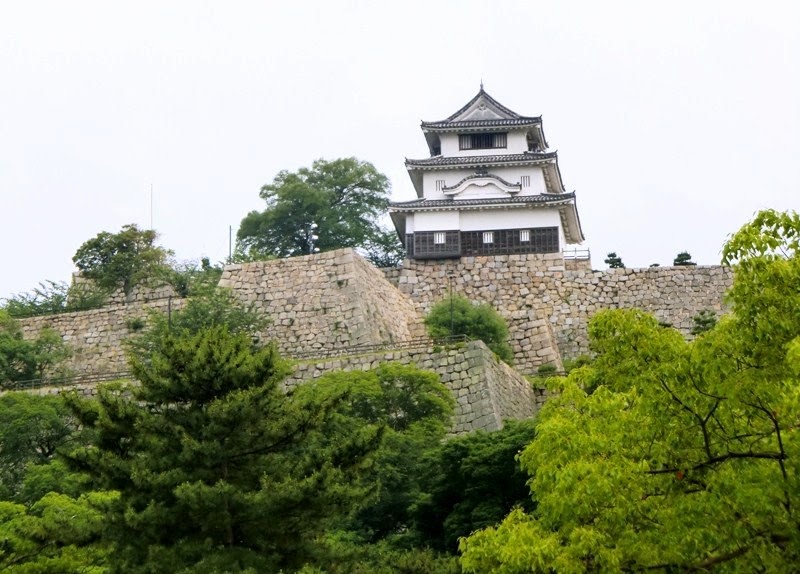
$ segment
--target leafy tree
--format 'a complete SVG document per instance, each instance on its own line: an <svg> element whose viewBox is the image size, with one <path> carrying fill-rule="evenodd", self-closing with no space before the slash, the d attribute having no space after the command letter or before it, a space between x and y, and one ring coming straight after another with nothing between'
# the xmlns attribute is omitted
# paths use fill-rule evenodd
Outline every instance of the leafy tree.
<svg viewBox="0 0 800 574"><path fill-rule="evenodd" d="M508 328L506 322L492 306L487 303L476 305L464 297L450 294L451 296L435 304L425 319L425 324L431 337L437 338L458 335L462 335L481 340L504 361L510 364L513 360L513 352L508 342Z"/></svg>
<svg viewBox="0 0 800 574"><path fill-rule="evenodd" d="M129 296L138 284L146 283L163 277L168 266L166 261L172 252L156 245L157 233L152 230L141 230L134 224L127 224L116 234L104 231L81 245L73 257L73 261L81 272L83 276L94 281L97 286L110 292L121 288L125 295Z"/></svg>
<svg viewBox="0 0 800 574"><path fill-rule="evenodd" d="M441 383L437 374L397 363L387 363L367 372L335 372L327 374L311 385L339 392L348 391L349 397L340 412L353 420L356 427L366 425L381 427L383 439L380 448L374 453L370 469L362 478L365 489L372 490L344 527L358 533L364 540L373 541L406 532L410 525L409 508L418 494L419 478L424 468L421 453L437 447L444 438L450 425L454 407L454 400L449 390Z"/></svg>
<svg viewBox="0 0 800 574"><path fill-rule="evenodd" d="M224 269L219 265L212 265L209 258L205 257L200 260L200 266L192 262L171 265L163 271L164 282L173 287L178 297L186 297L205 294L215 289Z"/></svg>
<svg viewBox="0 0 800 574"><path fill-rule="evenodd" d="M513 511L501 525L477 533L461 542L465 572L558 572L657 571L782 572L794 570L800 558L800 540L796 510L800 501L800 437L798 433L800 366L800 216L766 210L735 234L723 249L723 263L735 265L735 281L727 296L733 312L695 341L687 343L676 330L660 327L655 319L637 310L604 311L594 316L589 333L596 356L592 364L555 381L559 394L541 409L535 438L519 457L538 503L535 512ZM597 388L590 396L584 390L588 385Z"/></svg>
<svg viewBox="0 0 800 574"><path fill-rule="evenodd" d="M25 339L21 328L17 322L4 311L0 309L0 388L14 388L15 384L34 379L49 378L58 378L67 374L62 367L63 362L71 355L71 351L58 334L47 326L41 330L35 339L29 340Z"/></svg>
<svg viewBox="0 0 800 574"><path fill-rule="evenodd" d="M96 488L120 491L119 500L108 514L103 539L113 546L112 572L158 572L275 571L303 564L328 518L363 494L352 485L366 454L376 447L381 435L376 427L339 424L336 409L346 398L346 390L314 389L285 394L280 382L288 370L272 346L256 349L247 333L232 334L225 326L211 326L193 332L187 329L167 333L146 361L134 356L130 366L139 386L103 388L95 401L72 399L72 405L82 424L97 434L93 445L70 454L71 465L92 475Z"/></svg>
<svg viewBox="0 0 800 574"><path fill-rule="evenodd" d="M678 253L673 262L673 266L694 266L697 264L691 260L691 254L685 251Z"/></svg>
<svg viewBox="0 0 800 574"><path fill-rule="evenodd" d="M491 432L476 432L451 439L428 452L423 460L420 484L420 495L413 507L413 528L419 539L436 549L455 553L459 538L467 536L475 530L499 523L516 506L529 511L534 508L527 485L528 475L519 468L516 457L520 450L533 440L535 424L532 420L506 421L502 430Z"/></svg>
<svg viewBox="0 0 800 574"><path fill-rule="evenodd" d="M39 396L21 392L10 392L0 395L0 464L0 498L9 500L18 498L23 488L23 481L31 465L43 465L52 461L58 448L65 446L77 430L77 422L70 414L61 396Z"/></svg>
<svg viewBox="0 0 800 574"><path fill-rule="evenodd" d="M12 317L18 318L97 308L103 305L107 298L107 292L96 288L92 283L75 283L70 286L63 282L48 281L41 283L29 293L17 294L5 300L1 307Z"/></svg>
<svg viewBox="0 0 800 574"><path fill-rule="evenodd" d="M114 493L98 492L88 493L75 498L62 494L50 492L30 507L6 501L0 501L0 570L8 574L51 574L73 572L88 574L104 574L105 570L107 548L97 542L103 527L103 510L117 498Z"/></svg>
<svg viewBox="0 0 800 574"><path fill-rule="evenodd" d="M604 262L611 268L624 268L625 266L623 262L620 257L619 258L615 252L609 252Z"/></svg>
<svg viewBox="0 0 800 574"><path fill-rule="evenodd" d="M285 257L346 247L367 247L371 244L381 244L383 232L376 221L387 210L390 187L388 179L371 164L352 157L330 161L316 160L310 168L302 168L294 172L280 171L272 182L263 186L260 195L267 203L267 210L250 212L242 221L236 238L244 251L277 257Z"/></svg>
<svg viewBox="0 0 800 574"><path fill-rule="evenodd" d="M377 267L381 268L398 266L404 259L406 255L406 251L395 230L382 230L372 239L368 240L366 244L363 248L366 258L370 261Z"/></svg>

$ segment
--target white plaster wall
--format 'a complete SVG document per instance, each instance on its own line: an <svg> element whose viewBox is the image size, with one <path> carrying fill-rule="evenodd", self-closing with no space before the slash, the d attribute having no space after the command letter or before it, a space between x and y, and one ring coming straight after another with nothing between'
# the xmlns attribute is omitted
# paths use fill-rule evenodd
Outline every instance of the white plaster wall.
<svg viewBox="0 0 800 574"><path fill-rule="evenodd" d="M478 231L483 230L549 227L561 226L560 218L556 209L540 208L534 209L528 208L526 209L502 209L486 211L467 211L461 212L460 222L462 231Z"/></svg>
<svg viewBox="0 0 800 574"><path fill-rule="evenodd" d="M521 182L521 176L526 175L530 176L530 187L523 187L519 195L538 195L546 192L546 188L543 169L541 166L515 166L513 167L497 167L489 168L489 172L502 178L510 183L515 184ZM466 177L475 174L476 169L467 169L433 170L423 172L423 182L424 198L433 200L444 199L448 197L442 192L436 190L436 180L444 180L446 186L453 186Z"/></svg>
<svg viewBox="0 0 800 574"><path fill-rule="evenodd" d="M470 156L500 154L518 154L527 151L526 130L516 130L514 131L507 131L507 147L498 149L464 150L459 150L459 139L457 133L444 133L440 135L441 149L442 156ZM501 132L505 130L501 128L496 131Z"/></svg>
<svg viewBox="0 0 800 574"><path fill-rule="evenodd" d="M421 212L415 214L415 231L438 231L455 230L459 229L459 213L455 211L444 211L440 212Z"/></svg>
<svg viewBox="0 0 800 574"><path fill-rule="evenodd" d="M406 215L405 224L406 234L413 233L415 230L415 213L407 213Z"/></svg>

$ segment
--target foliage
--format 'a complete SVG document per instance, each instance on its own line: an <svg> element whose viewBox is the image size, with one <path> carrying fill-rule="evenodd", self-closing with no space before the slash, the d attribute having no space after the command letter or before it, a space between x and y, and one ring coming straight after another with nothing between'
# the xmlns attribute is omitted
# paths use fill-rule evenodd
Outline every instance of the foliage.
<svg viewBox="0 0 800 574"><path fill-rule="evenodd" d="M250 212L242 221L237 234L237 242L245 253L254 252L261 256L285 257L311 253L314 246L319 252L345 247L362 247L368 249L370 245L381 245L382 232L377 221L387 208L390 186L388 179L371 164L352 157L330 161L320 159L315 161L310 168L301 168L295 172L280 171L272 182L263 186L260 195L267 203L267 210Z"/></svg>
<svg viewBox="0 0 800 574"><path fill-rule="evenodd" d="M625 266L623 262L620 257L619 258L615 252L609 252L604 262L611 268L624 268Z"/></svg>
<svg viewBox="0 0 800 574"><path fill-rule="evenodd" d="M635 310L598 312L589 326L595 359L591 365L572 372L567 379L553 379L561 394L543 406L535 439L519 457L539 505L532 514L515 509L500 526L476 533L462 542L462 566L466 572L717 571L721 572L792 571L800 559L800 542L796 512L800 499L800 438L798 434L800 373L800 275L800 217L771 211L761 212L730 239L722 251L725 264L735 263L735 281L728 295L733 313L690 344L676 331L659 326L655 319ZM582 388L596 386L591 396Z"/></svg>
<svg viewBox="0 0 800 574"><path fill-rule="evenodd" d="M434 549L455 553L459 539L478 529L497 524L516 506L529 511L534 508L526 483L528 477L519 467L515 457L534 437L534 420L519 421L506 421L502 430L489 433L481 431L450 439L425 455L420 487L421 494L412 510L414 530L419 538Z"/></svg>
<svg viewBox="0 0 800 574"><path fill-rule="evenodd" d="M52 461L58 448L64 446L77 430L77 425L60 396L39 396L21 392L11 392L0 395L0 475L0 500L19 500L26 474L31 465L44 465Z"/></svg>
<svg viewBox="0 0 800 574"><path fill-rule="evenodd" d="M69 456L72 467L90 473L96 488L120 491L119 501L109 511L102 539L113 547L112 570L122 572L160 572L273 571L302 565L329 518L364 494L353 485L367 454L377 447L380 430L368 425L355 426L340 420L337 409L348 397L345 389L303 389L286 395L280 381L288 371L272 346L256 348L247 332L232 333L224 326L216 326L174 330L164 335L146 360L134 355L130 365L138 386L110 386L103 388L95 401L72 398L71 405L82 424L97 434L91 447L77 449Z"/></svg>
<svg viewBox="0 0 800 574"><path fill-rule="evenodd" d="M150 354L174 334L190 335L215 326L225 326L230 334L244 333L254 340L258 338L259 333L270 321L260 314L252 303L247 305L238 300L228 288L214 288L187 299L182 306L166 314L155 311L151 312L147 319L147 327L138 335L126 341L129 350L141 361L148 361Z"/></svg>
<svg viewBox="0 0 800 574"><path fill-rule="evenodd" d="M572 370L580 368L587 365L591 364L592 360L591 356L583 354L585 355L580 355L572 359L564 359L563 364L565 373L569 374Z"/></svg>
<svg viewBox="0 0 800 574"><path fill-rule="evenodd" d="M377 267L381 268L396 267L405 259L406 255L405 247L394 230L379 230L373 238L369 239L363 247L364 253L367 259Z"/></svg>
<svg viewBox="0 0 800 574"><path fill-rule="evenodd" d="M71 355L71 351L58 334L49 327L45 327L40 330L35 339L24 339L20 325L4 311L0 310L0 388L12 388L18 383L34 379L63 377L68 373L62 366L63 362Z"/></svg>
<svg viewBox="0 0 800 574"><path fill-rule="evenodd" d="M425 548L400 549L385 541L369 544L351 533L335 532L325 536L322 541L324 548L324 559L318 561L319 566L308 565L299 571L298 574L459 574L461 570L455 557L440 554Z"/></svg>
<svg viewBox="0 0 800 574"><path fill-rule="evenodd" d="M73 572L88 574L101 574L105 572L106 548L96 542L103 528L103 509L115 501L115 493L93 492L75 498L62 494L50 492L28 508L23 505L0 500L0 570L9 574L51 574Z"/></svg>
<svg viewBox="0 0 800 574"><path fill-rule="evenodd" d="M347 391L349 397L340 410L356 427L366 425L382 428L383 439L379 449L372 455L372 463L361 479L368 494L344 526L369 542L400 534L408 530L411 520L408 510L419 492L419 478L425 465L420 454L436 447L441 443L450 425L454 407L454 398L435 373L396 363L387 363L367 372L335 372L327 374L307 388L319 386L330 391L341 392Z"/></svg>
<svg viewBox="0 0 800 574"><path fill-rule="evenodd" d="M697 264L691 260L691 254L685 251L678 253L673 262L673 266L694 266Z"/></svg>
<svg viewBox="0 0 800 574"><path fill-rule="evenodd" d="M465 335L473 339L481 339L495 353L504 361L510 364L513 360L513 352L508 342L508 328L505 321L493 307L487 303L476 305L462 296L452 295L434 305L425 319L425 324L431 337L437 338L458 335Z"/></svg>
<svg viewBox="0 0 800 574"><path fill-rule="evenodd" d="M171 252L155 244L157 233L152 230L141 230L134 224L127 224L116 234L104 231L81 245L73 257L73 261L85 278L93 280L98 287L110 292L120 288L126 296L130 295L135 286L154 281L162 277L168 268L167 260Z"/></svg>
<svg viewBox="0 0 800 574"><path fill-rule="evenodd" d="M691 334L696 336L713 328L718 321L716 314L713 310L705 309L693 317L693 326L691 330Z"/></svg>
<svg viewBox="0 0 800 574"><path fill-rule="evenodd" d="M540 365L537 369L537 373L540 375L550 375L556 373L557 369L555 364L549 363L551 364L544 364Z"/></svg>
<svg viewBox="0 0 800 574"><path fill-rule="evenodd" d="M209 258L205 257L200 260L200 266L192 262L187 262L180 264L174 264L162 270L164 282L172 286L179 298L206 294L215 289L222 274L223 268L219 265L211 265Z"/></svg>
<svg viewBox="0 0 800 574"><path fill-rule="evenodd" d="M29 293L17 294L5 300L2 307L11 317L19 318L98 308L104 304L108 295L106 291L97 288L94 284L86 282L74 283L70 286L63 282L57 282L49 280L41 283Z"/></svg>

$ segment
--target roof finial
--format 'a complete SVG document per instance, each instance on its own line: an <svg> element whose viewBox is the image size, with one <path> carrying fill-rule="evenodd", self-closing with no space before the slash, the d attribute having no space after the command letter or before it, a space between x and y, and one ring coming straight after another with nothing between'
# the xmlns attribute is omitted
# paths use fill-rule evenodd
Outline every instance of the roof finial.
<svg viewBox="0 0 800 574"><path fill-rule="evenodd" d="M480 91L483 91L484 89L483 79L481 77L480 84Z"/></svg>

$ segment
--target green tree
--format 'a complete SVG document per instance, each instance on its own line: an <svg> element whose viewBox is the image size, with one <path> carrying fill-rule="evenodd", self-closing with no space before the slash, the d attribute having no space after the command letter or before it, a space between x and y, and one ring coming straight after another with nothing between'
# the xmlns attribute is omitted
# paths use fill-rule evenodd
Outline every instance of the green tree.
<svg viewBox="0 0 800 574"><path fill-rule="evenodd" d="M693 326L691 330L691 335L698 335L707 331L714 327L718 321L716 313L713 310L705 309L693 317Z"/></svg>
<svg viewBox="0 0 800 574"><path fill-rule="evenodd" d="M340 410L356 428L365 425L381 428L383 440L380 447L373 455L369 470L361 477L364 488L370 491L344 528L357 532L362 539L370 542L407 532L411 522L409 510L419 491L418 485L424 466L421 454L438 446L444 438L450 425L455 402L450 391L441 383L438 374L397 363L386 363L368 372L334 372L325 375L310 386L347 393L349 398Z"/></svg>
<svg viewBox="0 0 800 574"><path fill-rule="evenodd" d="M14 388L17 383L34 379L51 378L59 378L68 374L62 363L71 355L71 351L58 333L48 327L42 328L35 339L24 339L21 326L6 311L0 310L0 388Z"/></svg>
<svg viewBox="0 0 800 574"><path fill-rule="evenodd" d="M492 306L487 303L477 305L462 296L452 295L433 306L425 319L425 324L431 337L435 338L462 335L481 340L504 361L510 364L513 360L513 352L508 342L508 328L506 322Z"/></svg>
<svg viewBox="0 0 800 574"><path fill-rule="evenodd" d="M694 266L697 264L691 260L691 254L686 251L678 253L673 262L673 266Z"/></svg>
<svg viewBox="0 0 800 574"><path fill-rule="evenodd" d="M363 247L364 256L378 268L396 267L403 261L406 256L406 251L403 244L394 230L382 230L373 238L368 240Z"/></svg>
<svg viewBox="0 0 800 574"><path fill-rule="evenodd" d="M310 168L301 168L295 172L280 171L272 182L263 186L259 195L267 202L267 210L250 212L242 221L236 239L244 253L254 252L261 256L287 257L346 247L365 247L376 242L380 244L383 233L377 220L387 210L390 187L388 179L371 164L352 157L330 161L316 160Z"/></svg>
<svg viewBox="0 0 800 574"><path fill-rule="evenodd" d="M54 395L40 396L22 392L10 392L0 395L0 454L0 498L7 500L18 500L23 487L23 481L30 466L47 464L53 460L59 448L67 445L77 430L77 422L71 415L62 398Z"/></svg>
<svg viewBox="0 0 800 574"><path fill-rule="evenodd" d="M687 343L677 331L659 326L655 319L637 310L604 311L593 317L589 333L596 358L590 365L572 372L567 379L553 379L559 393L540 412L536 437L520 456L521 465L531 476L530 485L538 503L535 512L513 511L501 525L477 533L462 541L462 564L466 572L587 572L654 571L792 572L800 559L800 538L796 513L800 499L800 402L796 399L800 381L800 270L800 216L766 210L735 234L723 249L723 263L735 265L735 279L727 298L733 312L695 341ZM590 396L583 388L596 388Z"/></svg>
<svg viewBox="0 0 800 574"><path fill-rule="evenodd" d="M73 261L84 277L93 280L97 286L110 292L121 288L125 295L129 296L137 285L162 279L169 268L167 261L172 252L156 245L157 233L152 230L141 230L134 224L127 224L116 234L104 231L81 245L73 257Z"/></svg>
<svg viewBox="0 0 800 574"><path fill-rule="evenodd" d="M88 283L75 283L70 286L63 282L57 282L49 280L41 283L29 293L19 293L3 301L2 307L10 316L18 318L97 308L103 305L107 298L107 293Z"/></svg>
<svg viewBox="0 0 800 574"><path fill-rule="evenodd" d="M621 258L617 256L616 252L609 252L604 262L611 268L624 268L625 266Z"/></svg>
<svg viewBox="0 0 800 574"><path fill-rule="evenodd" d="M146 360L134 356L130 365L138 386L103 388L96 400L72 399L72 405L82 424L97 434L93 445L72 452L70 464L91 474L96 488L120 491L119 501L109 513L103 538L114 547L112 572L227 572L251 570L261 572L297 567L304 562L328 519L363 493L351 485L367 453L376 448L381 434L374 427L337 424L337 408L346 398L346 390L313 389L286 394L280 383L288 370L272 346L256 349L248 333L231 334L225 326L212 326L195 331L181 330L169 332Z"/></svg>
<svg viewBox="0 0 800 574"><path fill-rule="evenodd" d="M527 485L528 475L519 468L515 456L534 439L535 420L506 421L502 430L488 433L481 431L450 439L431 450L423 457L418 498L412 506L413 529L419 540L435 549L455 553L458 546L458 540L481 528L498 524L515 506L529 511L535 508Z"/></svg>

